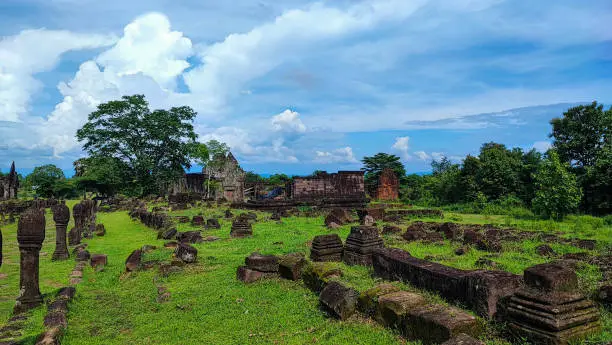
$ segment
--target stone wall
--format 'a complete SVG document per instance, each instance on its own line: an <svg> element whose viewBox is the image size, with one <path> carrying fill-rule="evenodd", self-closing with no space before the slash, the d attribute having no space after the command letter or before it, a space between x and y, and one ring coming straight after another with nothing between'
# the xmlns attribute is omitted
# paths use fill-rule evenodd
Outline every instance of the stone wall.
<svg viewBox="0 0 612 345"><path fill-rule="evenodd" d="M328 174L321 174L315 177L299 177L295 178L291 187L291 198L296 201L305 201L323 198L340 199L365 199L364 174L362 171L339 171L338 173Z"/></svg>
<svg viewBox="0 0 612 345"><path fill-rule="evenodd" d="M419 288L429 290L437 293L447 300L460 303L475 311L479 315L490 319L498 317L498 302L507 299L519 289L522 280L520 276L501 271L469 271L457 269L433 262L412 257L408 252L393 248L384 248L374 251L372 259L375 275L387 280L398 280L412 285Z"/></svg>

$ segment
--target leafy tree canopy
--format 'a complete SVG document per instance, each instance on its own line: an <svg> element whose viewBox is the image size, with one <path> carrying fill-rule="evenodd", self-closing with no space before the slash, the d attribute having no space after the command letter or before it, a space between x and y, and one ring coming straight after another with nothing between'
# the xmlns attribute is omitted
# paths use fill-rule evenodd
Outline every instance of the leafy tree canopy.
<svg viewBox="0 0 612 345"><path fill-rule="evenodd" d="M197 114L194 110L187 106L169 108L169 110L150 110L144 95L135 95L131 96L123 96L121 100L112 101L98 105L98 109L89 115L87 123L77 131L77 139L83 143L83 149L93 157L111 157L122 161L134 175L136 183L142 194L159 193L164 187L183 173L185 169L190 168L190 159L197 136L194 131L192 123Z"/></svg>
<svg viewBox="0 0 612 345"><path fill-rule="evenodd" d="M35 167L31 174L26 177L26 184L36 190L36 193L43 197L51 197L56 196L56 186L61 181L65 180L65 176L62 170L53 164L43 165L44 166Z"/></svg>

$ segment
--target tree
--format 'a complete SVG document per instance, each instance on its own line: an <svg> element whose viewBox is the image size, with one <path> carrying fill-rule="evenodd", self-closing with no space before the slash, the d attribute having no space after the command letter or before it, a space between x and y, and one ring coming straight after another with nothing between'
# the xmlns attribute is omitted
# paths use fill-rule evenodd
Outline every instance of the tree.
<svg viewBox="0 0 612 345"><path fill-rule="evenodd" d="M603 105L594 102L589 105L583 105L571 108L564 113L562 118L556 118L551 121L553 130L549 137L554 138L553 147L558 151L561 161L569 163L572 167L572 172L578 177L578 182L584 193L581 208L591 213L602 214L609 212L612 186L612 182L606 174L606 164L608 152L612 151L612 108L606 111L603 110Z"/></svg>
<svg viewBox="0 0 612 345"><path fill-rule="evenodd" d="M31 174L26 177L27 185L32 186L36 193L43 197L51 197L55 196L55 189L57 184L61 181L66 180L63 171L56 166L51 164L49 164L34 168Z"/></svg>
<svg viewBox="0 0 612 345"><path fill-rule="evenodd" d="M433 172L432 176L427 182L432 191L434 198L438 204L442 204L455 203L461 201L462 194L461 187L461 183L460 168L458 164L453 164L448 157L444 156L439 160L433 160L431 164Z"/></svg>
<svg viewBox="0 0 612 345"><path fill-rule="evenodd" d="M121 160L133 173L141 195L157 193L190 168L190 155L193 151L193 146L197 137L194 131L192 123L197 113L189 107L174 107L167 110L149 110L148 104L143 95L123 96L121 100L112 101L98 105L97 110L89 114L87 123L77 131L77 138L80 142L84 142L83 149L93 157L110 157Z"/></svg>
<svg viewBox="0 0 612 345"><path fill-rule="evenodd" d="M93 156L94 157L82 158L74 162L75 170L75 180L77 188L84 191L96 191L97 193L109 196L115 195L118 191L122 190L126 191L133 179L133 175L128 166L121 160L113 157Z"/></svg>
<svg viewBox="0 0 612 345"><path fill-rule="evenodd" d="M582 105L568 109L564 114L562 118L556 118L551 120L552 132L549 136L554 139L553 144L558 153L561 160L569 163L574 167L582 167L595 166L598 154L606 145L610 145L610 140L612 140L612 107L607 111L603 111L603 105L599 104L599 106L596 101L589 105Z"/></svg>
<svg viewBox="0 0 612 345"><path fill-rule="evenodd" d="M364 178L366 187L369 192L373 193L377 186L380 175L384 169L389 168L393 170L401 181L405 178L406 172L405 168L398 156L384 153L378 153L371 157L365 157L361 160L364 166L361 170L365 172Z"/></svg>
<svg viewBox="0 0 612 345"><path fill-rule="evenodd" d="M492 142L482 145L479 156L480 166L476 178L481 191L486 195L489 200L497 200L504 196L513 195L517 195L520 188L520 175L522 164L523 151L518 148L512 150L508 150L505 145Z"/></svg>
<svg viewBox="0 0 612 345"><path fill-rule="evenodd" d="M576 177L568 171L569 167L569 163L562 163L557 152L553 150L549 150L547 157L540 165L534 178L536 189L535 196L532 202L534 212L548 218L560 219L576 210L579 204L582 194L577 182Z"/></svg>

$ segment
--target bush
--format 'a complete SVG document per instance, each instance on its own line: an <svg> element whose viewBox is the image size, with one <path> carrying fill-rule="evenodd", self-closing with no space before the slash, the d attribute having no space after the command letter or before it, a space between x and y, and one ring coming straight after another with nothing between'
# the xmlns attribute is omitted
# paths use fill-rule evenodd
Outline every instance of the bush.
<svg viewBox="0 0 612 345"><path fill-rule="evenodd" d="M604 223L609 226L612 226L612 215L608 215L603 218Z"/></svg>

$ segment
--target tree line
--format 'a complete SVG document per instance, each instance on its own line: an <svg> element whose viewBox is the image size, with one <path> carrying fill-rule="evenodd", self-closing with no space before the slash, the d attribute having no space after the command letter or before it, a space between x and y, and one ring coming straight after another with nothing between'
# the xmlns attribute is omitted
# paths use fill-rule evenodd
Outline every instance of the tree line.
<svg viewBox="0 0 612 345"><path fill-rule="evenodd" d="M400 196L406 202L430 206L464 205L476 212L491 204L507 209L521 207L529 209L536 214L548 218L559 218L577 211L598 215L612 213L612 108L604 110L603 105L594 102L589 105L582 105L568 109L562 116L551 121L552 130L550 134L553 146L544 154L533 149L526 152L520 148L508 148L502 144L492 142L483 144L477 156L469 155L460 163L454 163L446 157L431 162L432 173L428 175L405 174L405 169L398 156L382 153L363 159L366 183L369 190L375 189L381 170L385 168L392 168L400 179Z"/></svg>
<svg viewBox="0 0 612 345"><path fill-rule="evenodd" d="M482 144L478 155L468 155L458 164L445 157L431 162L432 173L425 175L408 174L399 157L384 152L362 159L367 190L372 196L383 168L392 168L400 179L400 195L403 202L431 206L461 205L477 212L497 204L501 209L525 208L538 215L556 218L578 211L598 215L612 213L612 108L605 110L602 104L595 103L569 108L562 116L551 120L551 149L544 153L518 148L509 148L502 144L493 142ZM219 168L229 150L227 145L217 141L199 142L193 126L196 112L189 107L174 107L167 110L150 110L144 95L133 95L99 105L76 135L86 155L73 163L75 173L73 178L66 178L62 170L53 165L36 166L33 172L20 180L24 189L43 197L75 197L86 191L107 195L122 194L133 196L156 195L164 194L168 187L195 164L214 170ZM280 174L263 177L253 172L247 172L245 182L283 186L295 176ZM214 181L208 180L206 191L214 187ZM322 173L316 170L313 175Z"/></svg>

